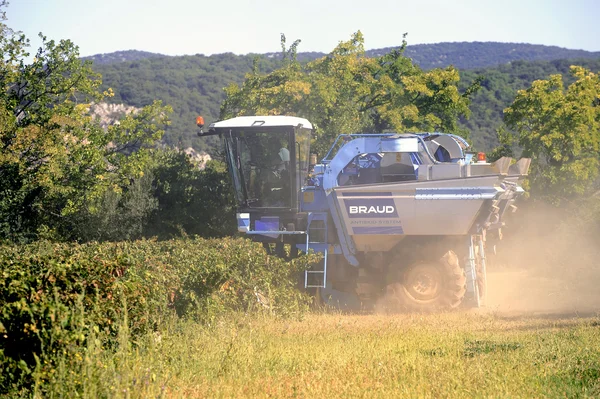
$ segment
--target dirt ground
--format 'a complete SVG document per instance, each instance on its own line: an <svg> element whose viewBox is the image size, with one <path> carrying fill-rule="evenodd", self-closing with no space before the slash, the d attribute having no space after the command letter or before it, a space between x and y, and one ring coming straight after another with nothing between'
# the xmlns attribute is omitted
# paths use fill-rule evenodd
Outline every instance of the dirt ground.
<svg viewBox="0 0 600 399"><path fill-rule="evenodd" d="M600 275L593 280L577 280L577 276L573 276L574 281L565 280L564 277L551 274L544 276L530 270L514 269L502 269L488 272L488 293L485 310L503 313L521 313L544 314L550 313L580 315L588 315L600 311Z"/></svg>
<svg viewBox="0 0 600 399"><path fill-rule="evenodd" d="M495 243L498 250L496 256L490 254L490 264L488 268L488 284L487 309L493 311L506 312L560 313L576 315L581 314L600 313L600 236L596 226L580 217L576 218L567 212L560 213L551 207L532 208L516 214L517 218L510 221L515 227L507 231L503 240Z"/></svg>

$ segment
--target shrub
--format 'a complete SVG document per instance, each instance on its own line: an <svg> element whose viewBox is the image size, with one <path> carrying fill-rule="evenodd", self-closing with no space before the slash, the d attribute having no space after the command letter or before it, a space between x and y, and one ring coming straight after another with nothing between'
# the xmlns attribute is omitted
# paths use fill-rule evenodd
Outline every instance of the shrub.
<svg viewBox="0 0 600 399"><path fill-rule="evenodd" d="M156 166L153 171L154 177L154 187L153 197L157 200L158 206L154 213L152 222L146 228L144 232L145 236L157 236L163 238L170 238L177 237L183 234L207 237L219 237L232 235L236 232L234 199L226 166L222 163L217 161L209 161L203 171L185 153L171 150L158 152L155 160Z"/></svg>
<svg viewBox="0 0 600 399"><path fill-rule="evenodd" d="M56 244L41 242L23 246L0 246L0 359L1 365L0 392L7 392L32 383L32 371L36 368L50 379L56 355L64 356L84 344L92 332L102 332L107 338L103 345L116 345L117 326L125 319L132 338L158 328L165 319L172 317L193 317L207 323L227 311L268 311L275 314L289 314L303 311L307 305L307 298L295 289L297 272L304 269L314 258L310 256L299 258L290 263L267 255L260 245L244 239L225 238L216 240L185 239L160 242L147 240L120 243ZM257 295L268 298L257 304Z"/></svg>

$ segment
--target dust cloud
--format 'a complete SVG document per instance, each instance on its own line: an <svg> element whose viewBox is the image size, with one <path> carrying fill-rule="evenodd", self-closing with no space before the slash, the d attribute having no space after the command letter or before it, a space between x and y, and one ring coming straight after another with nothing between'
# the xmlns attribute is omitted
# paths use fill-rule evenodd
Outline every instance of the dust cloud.
<svg viewBox="0 0 600 399"><path fill-rule="evenodd" d="M517 313L549 314L556 313L577 315L592 314L600 314L600 216L596 210L579 208L574 206L567 209L560 209L547 205L536 203L523 206L507 220L507 227L503 229L504 238L498 241L491 238L488 242L488 288L484 311L496 311L502 313ZM492 247L496 245L496 255L492 255ZM587 203L596 206L600 201Z"/></svg>

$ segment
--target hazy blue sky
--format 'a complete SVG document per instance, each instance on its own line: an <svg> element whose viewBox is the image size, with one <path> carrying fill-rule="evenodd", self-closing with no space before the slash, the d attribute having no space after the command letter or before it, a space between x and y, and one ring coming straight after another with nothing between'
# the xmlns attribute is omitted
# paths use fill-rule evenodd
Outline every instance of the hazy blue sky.
<svg viewBox="0 0 600 399"><path fill-rule="evenodd" d="M600 0L445 0L381 0L377 1L335 0L274 1L270 0L229 0L9 0L10 4L6 11L10 28L24 32L36 47L39 42L33 40L41 30L50 39L69 38L79 46L81 56L133 49L172 55L195 54L270 52L279 50L279 34L285 33L290 44L294 39L301 39L300 51L329 51L359 29L364 33L366 49L400 45L403 32L408 32L408 44L466 41L522 42L596 51L600 51Z"/></svg>

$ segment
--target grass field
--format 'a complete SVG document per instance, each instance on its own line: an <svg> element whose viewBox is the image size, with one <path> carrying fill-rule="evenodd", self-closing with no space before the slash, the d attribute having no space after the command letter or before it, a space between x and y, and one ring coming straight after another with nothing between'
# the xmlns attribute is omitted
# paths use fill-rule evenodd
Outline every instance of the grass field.
<svg viewBox="0 0 600 399"><path fill-rule="evenodd" d="M51 390L57 397L66 396L77 386L84 397L163 397L168 398L191 397L501 397L600 397L600 315L509 315L475 312L456 312L443 314L367 315L315 314L296 320L241 315L204 327L192 322L173 322L168 329L148 336L137 344L137 350L125 344L115 355L89 345L78 366L71 365L59 370L55 385ZM128 342L126 332L121 339Z"/></svg>

